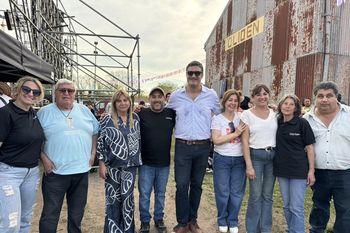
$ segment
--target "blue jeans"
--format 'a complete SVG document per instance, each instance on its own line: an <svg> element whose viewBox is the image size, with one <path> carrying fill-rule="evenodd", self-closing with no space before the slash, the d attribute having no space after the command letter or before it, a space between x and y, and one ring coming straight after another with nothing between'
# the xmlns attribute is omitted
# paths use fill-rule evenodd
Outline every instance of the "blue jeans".
<svg viewBox="0 0 350 233"><path fill-rule="evenodd" d="M179 226L186 226L190 221L195 222L197 219L197 212L199 207L202 190L202 184L206 169L210 150L210 143L204 144L189 145L178 142L175 143L175 171L176 193L176 215Z"/></svg>
<svg viewBox="0 0 350 233"><path fill-rule="evenodd" d="M241 205L244 195L246 183L245 162L243 156L236 157L230 156L224 156L214 151L213 166L213 171L214 187L216 203L218 214L217 221L219 226L238 227L238 216Z"/></svg>
<svg viewBox="0 0 350 233"><path fill-rule="evenodd" d="M30 168L13 167L0 162L0 233L29 233L31 222L34 206L36 201L36 195L40 176L38 167Z"/></svg>
<svg viewBox="0 0 350 233"><path fill-rule="evenodd" d="M350 169L346 170L336 170L316 169L315 172L316 183L312 186L313 192L313 205L309 220L311 227L310 232L315 233L321 233L325 232L326 227L329 220L330 214L330 202L333 197L336 214L336 218L333 229L333 233L341 233L350 232Z"/></svg>
<svg viewBox="0 0 350 233"><path fill-rule="evenodd" d="M307 186L307 179L291 179L282 177L278 177L279 183L284 205L284 212L288 228L289 233L305 233L304 214L304 207L305 193Z"/></svg>
<svg viewBox="0 0 350 233"><path fill-rule="evenodd" d="M52 172L51 174L43 175L42 184L43 207L39 224L39 233L56 233L61 210L64 198L66 195L68 213L67 230L68 233L81 233L81 223L84 213L84 209L87 201L88 183L88 172L79 174L63 175L56 174Z"/></svg>
<svg viewBox="0 0 350 233"><path fill-rule="evenodd" d="M150 197L153 188L154 190L154 199L155 197L154 206L154 219L155 221L159 220L163 220L164 214L164 208L166 188L168 180L169 172L169 166L163 167L156 167L143 165L139 167L138 187L140 195L139 196L139 204L140 218L141 222L150 222L151 216L149 211L150 205Z"/></svg>
<svg viewBox="0 0 350 233"><path fill-rule="evenodd" d="M246 217L246 227L247 233L270 233L272 230L272 216L273 194L275 180L275 176L273 174L273 163L274 151L266 151L262 149L250 149L250 153L253 166L256 176L255 180L250 180L249 185L250 191L247 210Z"/></svg>

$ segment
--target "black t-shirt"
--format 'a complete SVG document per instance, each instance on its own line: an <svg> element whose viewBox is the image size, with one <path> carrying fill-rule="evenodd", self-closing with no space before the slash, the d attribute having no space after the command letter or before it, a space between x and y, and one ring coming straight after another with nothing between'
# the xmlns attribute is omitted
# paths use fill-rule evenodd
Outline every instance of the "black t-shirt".
<svg viewBox="0 0 350 233"><path fill-rule="evenodd" d="M249 109L250 98L246 96L244 96L244 100L240 103L240 107L242 110L246 110Z"/></svg>
<svg viewBox="0 0 350 233"><path fill-rule="evenodd" d="M308 122L303 118L299 117L295 117L286 123L281 120L278 121L278 127L276 135L276 151L274 159L274 175L279 177L283 177L293 179L306 179L308 171L308 160L306 151L305 146L315 143L315 138L312 130Z"/></svg>
<svg viewBox="0 0 350 233"><path fill-rule="evenodd" d="M29 111L25 111L19 108L11 102L0 109L0 142L4 142L0 148L0 162L4 163L11 166L18 167L32 168L38 165L42 145L44 141L44 133L35 112L31 107Z"/></svg>
<svg viewBox="0 0 350 233"><path fill-rule="evenodd" d="M160 112L154 112L149 108L143 108L138 114L140 118L141 142L141 155L143 164L153 166L161 167L170 165L170 154L172 135L173 130L175 123L175 111L169 108L165 108Z"/></svg>

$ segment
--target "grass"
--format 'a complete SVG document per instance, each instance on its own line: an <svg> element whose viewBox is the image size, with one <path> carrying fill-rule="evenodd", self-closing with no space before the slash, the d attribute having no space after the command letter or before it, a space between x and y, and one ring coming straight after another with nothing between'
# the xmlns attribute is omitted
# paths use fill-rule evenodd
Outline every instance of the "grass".
<svg viewBox="0 0 350 233"><path fill-rule="evenodd" d="M279 186L277 180L276 180L273 197L274 197L273 210L273 233L284 233L286 228L286 224L284 216L283 207L283 201L280 193ZM214 189L213 186L213 178L211 173L207 173L204 178L202 187L203 189L202 202L204 198L213 208L213 210L216 210ZM310 229L310 225L308 221L310 213L312 206L312 192L311 188L307 188L305 198L305 224L306 230ZM249 192L249 182L247 182L247 186L245 194L239 216L240 224L244 225L245 216L247 207ZM327 233L332 233L332 227L335 221L335 212L333 203L331 203L331 214L329 222L327 228ZM173 158L174 153L174 149L175 141L173 137L171 152Z"/></svg>
<svg viewBox="0 0 350 233"><path fill-rule="evenodd" d="M276 180L275 187L273 197L274 197L273 210L273 233L284 233L285 231L286 225L283 210L283 201L280 192L278 183ZM203 195L206 197L201 197L208 201L215 209L215 198L213 190L213 179L211 174L206 174L203 183ZM310 226L308 222L309 215L312 207L312 191L309 187L306 192L305 199L305 223L306 229L310 229ZM239 217L241 226L244 222L247 207L249 192L249 182L247 182L247 186L240 213ZM335 220L335 212L333 202L331 208L331 217L327 229L328 233L334 232L331 230Z"/></svg>

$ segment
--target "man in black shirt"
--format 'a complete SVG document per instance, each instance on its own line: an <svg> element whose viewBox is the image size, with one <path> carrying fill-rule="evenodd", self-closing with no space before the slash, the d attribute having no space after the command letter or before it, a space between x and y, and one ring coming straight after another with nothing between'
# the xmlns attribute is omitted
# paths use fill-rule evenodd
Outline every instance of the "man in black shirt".
<svg viewBox="0 0 350 233"><path fill-rule="evenodd" d="M150 196L153 188L155 197L154 206L154 214L153 218L157 229L159 233L166 232L166 228L163 220L165 195L169 172L170 158L170 152L173 128L175 124L175 111L171 109L165 108L165 97L164 92L161 88L157 87L151 90L149 96L150 108L142 108L138 114L140 118L141 140L141 155L143 164L139 169L139 176L138 185L140 194L139 201L139 205L141 225L140 233L148 233L150 228L149 223L151 219L151 214L149 213L150 201Z"/></svg>

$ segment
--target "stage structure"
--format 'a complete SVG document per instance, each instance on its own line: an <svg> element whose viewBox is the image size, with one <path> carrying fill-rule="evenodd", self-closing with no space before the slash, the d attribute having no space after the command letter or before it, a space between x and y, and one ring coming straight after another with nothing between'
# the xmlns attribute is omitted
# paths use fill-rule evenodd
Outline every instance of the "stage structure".
<svg viewBox="0 0 350 233"><path fill-rule="evenodd" d="M124 88L133 96L140 94L140 60L139 35L133 36L121 27L88 4L81 0L75 2L81 5L80 11L86 11L86 15L102 20L103 29L108 28L108 32L113 32L110 34L99 33L97 29L84 24L77 18L67 12L61 0L9 0L10 9L5 12L6 21L8 30L14 30L17 39L24 44L34 53L50 64L54 65L54 80L65 78L71 79L77 84L79 89L84 89L84 93L77 93L82 96L88 95L94 99L98 99L99 95L106 96L106 92L112 93L118 88Z"/></svg>

